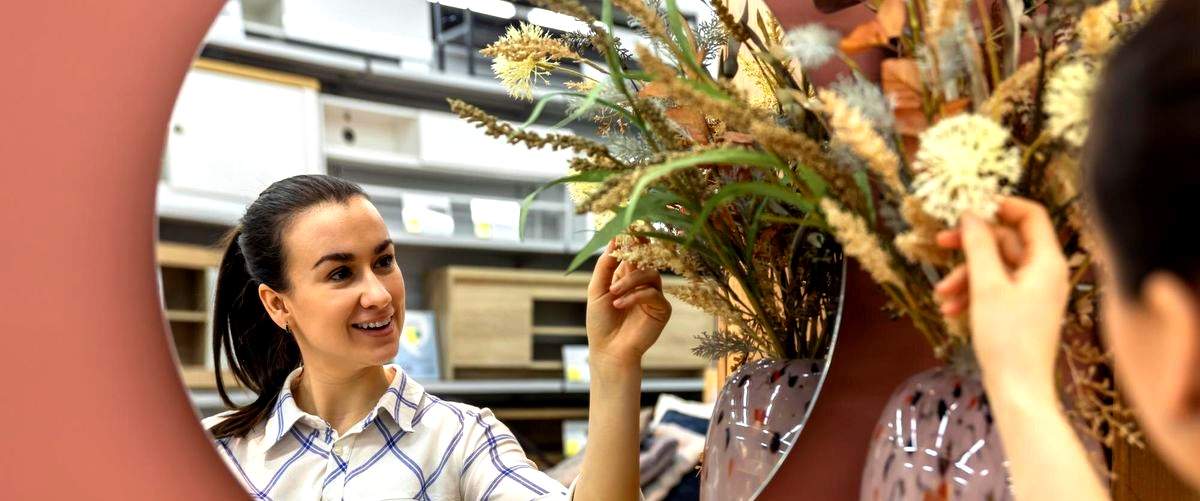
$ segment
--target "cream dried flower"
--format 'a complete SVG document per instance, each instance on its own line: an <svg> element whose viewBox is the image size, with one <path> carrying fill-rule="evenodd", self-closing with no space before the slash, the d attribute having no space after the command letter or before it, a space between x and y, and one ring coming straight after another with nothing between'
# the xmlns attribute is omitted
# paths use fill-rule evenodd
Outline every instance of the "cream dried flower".
<svg viewBox="0 0 1200 501"><path fill-rule="evenodd" d="M851 105L837 93L822 88L818 93L821 108L828 115L833 137L836 142L846 146L867 164L871 172L881 179L889 189L898 194L906 192L899 175L899 158L877 131L874 123L859 109Z"/></svg>
<svg viewBox="0 0 1200 501"><path fill-rule="evenodd" d="M592 197L601 184L598 182L571 182L567 184L567 192L574 204L578 206L583 204ZM576 172L571 172L572 175L577 174Z"/></svg>
<svg viewBox="0 0 1200 501"><path fill-rule="evenodd" d="M711 279L707 278L691 278L686 285L664 287L664 293L675 297L683 302L712 315L720 320L727 326L734 326L744 331L749 331L744 316L721 292L721 286Z"/></svg>
<svg viewBox="0 0 1200 501"><path fill-rule="evenodd" d="M517 61L531 58L535 59L552 61L561 60L575 60L581 58L566 43L551 36L540 27L532 24L523 23L518 26L509 26L504 34L493 43L479 52L484 55L490 57L504 57L510 60Z"/></svg>
<svg viewBox="0 0 1200 501"><path fill-rule="evenodd" d="M1120 12L1117 0L1109 0L1098 5L1086 9L1081 16L1076 28L1080 39L1082 50L1086 53L1092 55L1100 55L1106 52L1111 48L1114 31L1114 27L1119 21Z"/></svg>
<svg viewBox="0 0 1200 501"><path fill-rule="evenodd" d="M630 234L623 234L616 237L617 246L610 254L619 260L628 262L642 269L668 270L678 275L691 279L699 278L699 274L688 250L671 241L653 238L646 239L633 236L633 233L651 231L654 226L640 221L635 223L629 228Z"/></svg>
<svg viewBox="0 0 1200 501"><path fill-rule="evenodd" d="M543 83L548 83L548 76L556 64L532 58L517 60L511 60L504 56L498 56L493 60L492 69L499 79L501 83L513 98L528 100L533 100L533 87L535 80L539 80Z"/></svg>
<svg viewBox="0 0 1200 501"><path fill-rule="evenodd" d="M822 65L835 55L840 37L838 33L817 23L812 23L789 30L785 36L783 46L785 51L806 69L815 68Z"/></svg>
<svg viewBox="0 0 1200 501"><path fill-rule="evenodd" d="M947 266L952 263L953 252L938 245L936 241L936 234L946 227L939 219L933 217L925 212L919 200L911 196L906 196L901 203L901 215L910 227L909 231L897 235L893 242L897 250L910 262L915 264L925 262L938 266Z"/></svg>
<svg viewBox="0 0 1200 501"><path fill-rule="evenodd" d="M926 212L951 226L955 225L963 213L970 211L984 217L992 217L997 209L999 195L1008 193L1021 174L1020 158L1016 149L1008 146L1010 138L1009 132L995 121L976 114L962 114L940 121L920 135L920 147L914 163L913 195L922 201L922 206Z"/></svg>
<svg viewBox="0 0 1200 501"><path fill-rule="evenodd" d="M532 88L537 79L546 84L551 71L558 67L558 61L580 59L565 43L550 36L538 26L530 24L523 24L518 27L510 26L502 37L481 51L483 55L493 57L492 67L493 71L511 96L518 99L532 100L533 96Z"/></svg>
<svg viewBox="0 0 1200 501"><path fill-rule="evenodd" d="M1095 69L1091 63L1080 60L1062 64L1056 68L1046 87L1046 94L1044 106L1047 117L1046 127L1049 133L1060 138L1068 144L1075 147L1082 146L1086 138L1091 114L1090 101L1096 82Z"/></svg>
<svg viewBox="0 0 1200 501"><path fill-rule="evenodd" d="M827 198L821 200L821 210L839 242L843 245L844 253L857 259L864 269L880 284L889 284L899 287L903 287L901 279L892 267L891 260L874 234L869 230L865 221L856 215L844 210L831 200Z"/></svg>

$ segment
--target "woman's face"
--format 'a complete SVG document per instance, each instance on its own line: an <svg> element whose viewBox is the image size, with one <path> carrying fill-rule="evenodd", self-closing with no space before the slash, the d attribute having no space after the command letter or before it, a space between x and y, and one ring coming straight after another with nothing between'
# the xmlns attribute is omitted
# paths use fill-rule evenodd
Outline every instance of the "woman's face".
<svg viewBox="0 0 1200 501"><path fill-rule="evenodd" d="M289 325L299 345L306 366L320 366L324 371L349 372L386 363L395 356L398 348L398 334L404 320L405 286L402 274L395 261L394 249L386 225L375 207L363 197L355 197L345 203L329 203L316 206L295 217L283 234L286 274L290 287L281 297L290 319Z"/></svg>
<svg viewBox="0 0 1200 501"><path fill-rule="evenodd" d="M1147 433L1150 444L1180 476L1196 487L1200 487L1200 399L1200 319L1197 314L1200 302L1191 287L1174 275L1166 272L1154 272L1146 278L1140 290L1131 295L1122 293L1113 277L1111 266L1118 266L1105 251L1103 262L1112 265L1104 267L1105 292L1102 296L1102 324L1106 340L1113 351L1118 382L1135 409L1139 422Z"/></svg>

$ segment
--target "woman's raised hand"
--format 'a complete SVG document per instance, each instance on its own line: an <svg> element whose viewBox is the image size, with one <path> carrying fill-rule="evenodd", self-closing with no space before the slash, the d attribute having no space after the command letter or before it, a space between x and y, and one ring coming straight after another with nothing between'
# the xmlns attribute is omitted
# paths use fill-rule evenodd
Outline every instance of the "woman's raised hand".
<svg viewBox="0 0 1200 501"><path fill-rule="evenodd" d="M973 346L986 380L1002 387L989 390L1006 390L1015 383L1014 391L1052 390L1054 365L1069 291L1068 268L1046 209L1034 202L1016 197L1004 199L997 213L997 224L991 225L976 217L964 216L958 229L938 234L938 243L945 247L962 249L968 261L947 275L935 290L945 314L956 317L969 309Z"/></svg>
<svg viewBox="0 0 1200 501"><path fill-rule="evenodd" d="M657 270L642 270L627 262L621 262L611 255L614 244L610 244L596 265L589 286L586 324L592 364L615 364L619 366L640 366L642 356L658 338L671 315L671 306L663 294L661 276Z"/></svg>

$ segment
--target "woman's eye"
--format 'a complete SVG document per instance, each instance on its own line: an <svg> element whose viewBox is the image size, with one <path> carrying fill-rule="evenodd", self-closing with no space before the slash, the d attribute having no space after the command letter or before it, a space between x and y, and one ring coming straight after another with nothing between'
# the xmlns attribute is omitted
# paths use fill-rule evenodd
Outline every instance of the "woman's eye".
<svg viewBox="0 0 1200 501"><path fill-rule="evenodd" d="M349 278L350 274L349 270L344 267L339 267L329 274L329 279L335 281L342 281Z"/></svg>
<svg viewBox="0 0 1200 501"><path fill-rule="evenodd" d="M390 268L394 261L394 256L390 255L385 255L380 257L376 263L377 267L384 268Z"/></svg>

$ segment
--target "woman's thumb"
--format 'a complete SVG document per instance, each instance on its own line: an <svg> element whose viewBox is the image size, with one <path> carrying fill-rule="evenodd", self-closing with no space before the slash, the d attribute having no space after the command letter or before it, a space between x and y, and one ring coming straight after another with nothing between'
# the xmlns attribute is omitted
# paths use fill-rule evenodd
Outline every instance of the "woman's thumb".
<svg viewBox="0 0 1200 501"><path fill-rule="evenodd" d="M1005 267L1000 256L995 234L989 225L981 219L971 214L966 214L961 218L960 223L962 229L963 251L966 257L972 297L978 297L980 293L987 291L1000 284L1006 277Z"/></svg>

